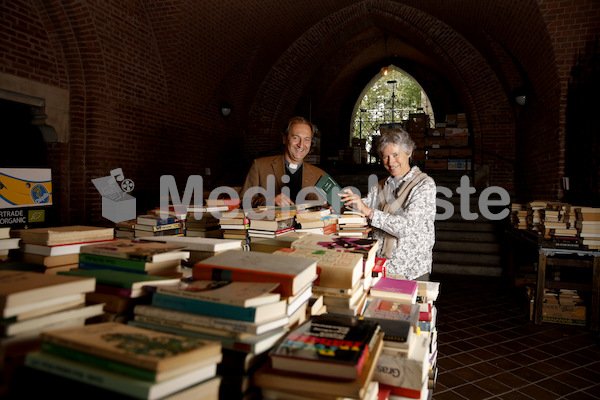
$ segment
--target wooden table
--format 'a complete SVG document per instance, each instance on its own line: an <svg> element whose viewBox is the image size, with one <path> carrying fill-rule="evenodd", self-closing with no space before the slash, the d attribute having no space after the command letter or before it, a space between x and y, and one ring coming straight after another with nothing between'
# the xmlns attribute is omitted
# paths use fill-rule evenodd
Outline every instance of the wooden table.
<svg viewBox="0 0 600 400"><path fill-rule="evenodd" d="M544 288L556 288L582 290L591 292L591 303L589 308L590 316L590 329L594 331L599 331L600 297L600 251L561 249L540 247L538 250L539 256L537 276L537 282L536 295L534 307L535 316L534 320L536 324L542 324L542 316L544 292ZM546 270L547 266L562 266L580 268L591 268L591 278L590 283L576 283L560 281L546 281Z"/></svg>

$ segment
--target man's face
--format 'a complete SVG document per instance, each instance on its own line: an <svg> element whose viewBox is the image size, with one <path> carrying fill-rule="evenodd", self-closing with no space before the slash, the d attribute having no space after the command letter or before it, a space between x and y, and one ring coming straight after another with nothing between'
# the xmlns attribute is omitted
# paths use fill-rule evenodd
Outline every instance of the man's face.
<svg viewBox="0 0 600 400"><path fill-rule="evenodd" d="M289 134L282 139L285 146L285 157L290 163L299 164L308 153L310 150L312 139L312 134L310 126L307 124L294 124L291 128Z"/></svg>

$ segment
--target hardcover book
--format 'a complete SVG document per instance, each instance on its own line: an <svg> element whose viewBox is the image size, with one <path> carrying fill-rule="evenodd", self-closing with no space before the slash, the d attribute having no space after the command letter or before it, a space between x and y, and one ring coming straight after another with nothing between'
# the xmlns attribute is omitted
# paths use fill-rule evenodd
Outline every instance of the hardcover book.
<svg viewBox="0 0 600 400"><path fill-rule="evenodd" d="M272 389L285 391L286 393L307 392L316 399L320 396L337 398L344 397L355 399L364 399L367 393L369 384L372 382L377 362L383 347L383 334L380 333L360 375L357 379L350 381L345 380L325 379L319 376L301 375L293 372L277 371L273 369L269 363L265 364L256 371L253 376L254 383L262 389Z"/></svg>
<svg viewBox="0 0 600 400"><path fill-rule="evenodd" d="M275 283L251 282L234 281L195 280L191 281L182 281L178 285L150 287L154 292L164 294L216 303L234 305L242 307L253 307L276 302L280 300L280 294L273 292L279 284Z"/></svg>
<svg viewBox="0 0 600 400"><path fill-rule="evenodd" d="M275 302L252 307L245 307L207 301L157 292L152 294L152 305L158 307L210 316L228 318L256 323L260 323L278 316L282 316L286 315L286 309L287 305L285 299Z"/></svg>
<svg viewBox="0 0 600 400"><path fill-rule="evenodd" d="M140 273L119 271L107 269L92 269L88 270L77 269L68 271L61 271L56 274L60 276L66 275L76 277L80 277L95 278L97 285L103 285L135 290L138 289L142 290L143 286L151 284L155 286L158 285L172 285L180 283L180 278L171 278L152 275L138 274Z"/></svg>
<svg viewBox="0 0 600 400"><path fill-rule="evenodd" d="M194 280L222 280L256 282L276 282L280 284L277 290L284 298L295 295L302 289L312 282L317 274L316 261L297 257L293 259L287 256L251 251L227 251L196 263L193 267L192 276Z"/></svg>
<svg viewBox="0 0 600 400"><path fill-rule="evenodd" d="M374 258L379 246L378 240L365 238L337 238L326 235L309 234L302 237L292 243L291 248L306 248L318 250L326 249L340 251L353 252L361 254L365 260L370 258Z"/></svg>
<svg viewBox="0 0 600 400"><path fill-rule="evenodd" d="M28 243L51 246L85 242L94 241L109 240L114 238L114 228L95 227L91 226L73 225L75 226L67 226L43 228L37 228L13 230L13 236L20 237L24 243Z"/></svg>
<svg viewBox="0 0 600 400"><path fill-rule="evenodd" d="M178 245L153 241L124 239L118 239L109 243L85 246L80 249L80 253L100 255L133 260L138 260L150 262L156 262L176 259L180 260L189 258L189 251L182 251L185 246Z"/></svg>
<svg viewBox="0 0 600 400"><path fill-rule="evenodd" d="M376 282L371 289L370 294L375 297L380 297L402 301L414 304L416 301L418 285L417 281L406 280L402 279L396 279L385 277L383 277Z"/></svg>
<svg viewBox="0 0 600 400"><path fill-rule="evenodd" d="M106 389L138 399L147 400L157 400L191 387L216 376L216 363L189 371L164 381L156 382L138 379L93 366L89 364L68 359L39 351L27 353L24 365L43 371L97 387Z"/></svg>
<svg viewBox="0 0 600 400"><path fill-rule="evenodd" d="M115 322L103 322L79 327L62 329L42 332L41 341L121 362L154 371L163 371L180 367L203 358L212 357L221 353L221 346L219 342L186 337L136 327Z"/></svg>
<svg viewBox="0 0 600 400"><path fill-rule="evenodd" d="M110 267L114 267L135 272L135 271L142 272L147 272L169 268L175 268L181 265L181 260L177 259L153 262L143 260L131 259L94 254L80 253L79 256L79 262L106 268Z"/></svg>
<svg viewBox="0 0 600 400"><path fill-rule="evenodd" d="M53 299L59 299L63 297L73 295L75 296L84 293L94 291L95 285L94 279L77 277L63 276L15 270L0 270L0 308L3 318L12 317L17 315L23 312L30 311L26 306L31 305L37 308L44 306L44 301L48 307L53 304Z"/></svg>
<svg viewBox="0 0 600 400"><path fill-rule="evenodd" d="M354 380L359 377L373 347L379 331L379 326L376 322L350 317L336 315L324 314L325 315L314 316L287 335L285 339L270 352L272 367L276 370L288 371L302 374L322 376L343 379Z"/></svg>
<svg viewBox="0 0 600 400"><path fill-rule="evenodd" d="M316 191L322 199L326 200L336 213L338 214L341 212L342 204L339 196L338 195L342 190L341 186L326 172L317 182L314 187Z"/></svg>
<svg viewBox="0 0 600 400"><path fill-rule="evenodd" d="M178 327L182 327L180 324L192 325L201 328L207 328L216 331L258 335L275 329L284 327L288 322L288 316L276 316L266 321L259 323L255 323L227 318L203 315L195 313L178 311L145 304L140 304L135 306L134 311L135 318L142 316L164 321L163 325L168 325Z"/></svg>
<svg viewBox="0 0 600 400"><path fill-rule="evenodd" d="M216 238L170 236L172 237L167 236L163 237L151 237L144 240L162 242L180 246L184 246L186 251L203 251L220 252L228 250L238 250L242 248L242 240L232 240Z"/></svg>
<svg viewBox="0 0 600 400"><path fill-rule="evenodd" d="M278 220L258 219L254 219L250 220L249 229L264 230L277 231L293 227L295 221L293 217L285 219Z"/></svg>
<svg viewBox="0 0 600 400"><path fill-rule="evenodd" d="M363 259L360 254L345 252L339 252L332 250L316 250L304 248L282 248L272 254L278 254L312 259L317 261L317 269L318 277L314 284L318 286L347 289L353 288L358 282L362 276L363 268Z"/></svg>
<svg viewBox="0 0 600 400"><path fill-rule="evenodd" d="M32 254L47 256L55 256L71 254L79 254L80 250L82 246L112 242L116 240L112 238L110 240L106 240L83 242L60 245L54 245L52 246L39 244L25 243L21 243L21 251L25 253Z"/></svg>

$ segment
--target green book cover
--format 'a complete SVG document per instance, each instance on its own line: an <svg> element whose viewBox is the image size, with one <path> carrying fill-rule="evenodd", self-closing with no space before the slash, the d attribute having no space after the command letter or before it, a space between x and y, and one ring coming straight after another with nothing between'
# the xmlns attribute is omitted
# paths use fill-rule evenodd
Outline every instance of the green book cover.
<svg viewBox="0 0 600 400"><path fill-rule="evenodd" d="M137 289L150 283L153 285L160 284L178 284L181 278L167 278L160 276L143 274L132 272L127 272L108 269L95 269L91 270L75 269L68 271L60 271L56 273L60 275L67 275L87 277L96 278L96 283L105 285L116 286L129 289Z"/></svg>
<svg viewBox="0 0 600 400"><path fill-rule="evenodd" d="M341 213L342 203L338 195L342 190L341 186L326 172L318 181L315 185L315 189L320 196L328 202L336 213Z"/></svg>

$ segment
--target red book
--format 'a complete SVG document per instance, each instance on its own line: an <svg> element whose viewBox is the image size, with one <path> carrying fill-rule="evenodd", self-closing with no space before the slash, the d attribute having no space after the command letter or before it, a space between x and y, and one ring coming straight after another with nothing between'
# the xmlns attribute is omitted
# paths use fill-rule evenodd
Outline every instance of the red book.
<svg viewBox="0 0 600 400"><path fill-rule="evenodd" d="M317 275L317 264L316 260L299 257L292 257L254 251L244 251L230 250L208 258L194 264L192 274L193 280L211 280L257 282L279 282L279 286L275 291L286 297L294 296L316 279Z"/></svg>
<svg viewBox="0 0 600 400"><path fill-rule="evenodd" d="M388 277L381 277L370 290L370 294L375 297L379 297L393 299L399 301L408 302L413 304L416 303L418 285L417 281L387 278Z"/></svg>

